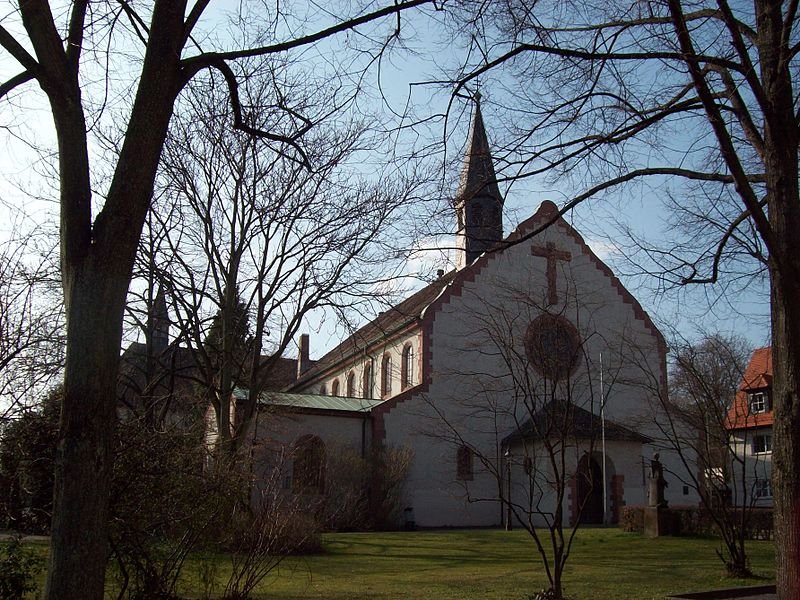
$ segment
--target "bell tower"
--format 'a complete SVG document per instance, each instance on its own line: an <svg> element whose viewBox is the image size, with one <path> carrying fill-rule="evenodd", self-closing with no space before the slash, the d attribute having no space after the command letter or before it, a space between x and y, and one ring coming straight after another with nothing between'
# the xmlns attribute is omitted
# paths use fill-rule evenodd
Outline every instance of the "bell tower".
<svg viewBox="0 0 800 600"><path fill-rule="evenodd" d="M459 270L472 262L481 254L492 248L503 239L502 212L504 201L499 191L480 106L480 93L475 92L475 107L458 188L454 201L457 220L456 246L457 250L456 265Z"/></svg>

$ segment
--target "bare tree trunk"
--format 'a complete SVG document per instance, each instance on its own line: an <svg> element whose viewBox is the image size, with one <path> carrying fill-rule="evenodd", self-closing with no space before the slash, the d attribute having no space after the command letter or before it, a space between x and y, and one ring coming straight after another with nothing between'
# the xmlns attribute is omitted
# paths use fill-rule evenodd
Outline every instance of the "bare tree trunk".
<svg viewBox="0 0 800 600"><path fill-rule="evenodd" d="M63 402L56 460L54 511L51 534L51 555L46 588L60 598L103 598L104 577L108 553L107 516L113 458L112 445L115 422L115 401L122 313L126 286L117 282L100 286L91 275L73 280L68 327L69 344L66 359Z"/></svg>

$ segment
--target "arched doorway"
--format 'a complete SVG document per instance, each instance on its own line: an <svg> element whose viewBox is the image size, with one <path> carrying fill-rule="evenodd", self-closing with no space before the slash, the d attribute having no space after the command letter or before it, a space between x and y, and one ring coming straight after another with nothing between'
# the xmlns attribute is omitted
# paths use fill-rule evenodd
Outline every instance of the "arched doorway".
<svg viewBox="0 0 800 600"><path fill-rule="evenodd" d="M603 513L604 509L602 469L599 463L592 457L587 454L583 456L579 462L576 477L577 509L581 510L579 522L583 524L603 524Z"/></svg>

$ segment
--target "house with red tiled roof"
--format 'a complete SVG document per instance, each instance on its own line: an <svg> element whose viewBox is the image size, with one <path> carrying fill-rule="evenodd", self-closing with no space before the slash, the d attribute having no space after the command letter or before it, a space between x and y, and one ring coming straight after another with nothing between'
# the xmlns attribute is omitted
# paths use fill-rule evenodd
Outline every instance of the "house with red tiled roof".
<svg viewBox="0 0 800 600"><path fill-rule="evenodd" d="M327 458L348 446L364 456L379 448L406 448L412 456L402 504L418 526L492 526L509 518L501 506L525 507L537 526L560 515L564 522L610 523L617 519L622 505L648 503L647 466L658 451L669 483L665 500L680 505L698 501L687 485L683 464L663 435L665 420L660 404L666 381L666 342L648 314L551 201L545 201L507 237L503 235L503 205L480 109L476 102L460 184L455 199L457 266L359 329L318 359L312 362L313 339L301 336L297 378L279 394L265 394L264 405L291 415L291 420L261 419L253 440L283 443L296 464L284 469L285 488L321 488ZM549 460L554 454L564 470L555 474ZM558 478L567 482L563 495L558 491Z"/></svg>
<svg viewBox="0 0 800 600"><path fill-rule="evenodd" d="M770 346L754 350L728 414L726 426L731 431L737 456L744 461L744 473L743 490L734 490L734 501L738 504L772 507L771 466L773 413L772 398L772 355Z"/></svg>

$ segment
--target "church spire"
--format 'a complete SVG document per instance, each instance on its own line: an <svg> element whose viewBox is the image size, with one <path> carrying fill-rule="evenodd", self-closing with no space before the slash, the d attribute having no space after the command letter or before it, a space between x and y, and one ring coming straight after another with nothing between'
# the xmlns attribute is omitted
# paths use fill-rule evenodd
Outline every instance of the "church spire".
<svg viewBox="0 0 800 600"><path fill-rule="evenodd" d="M502 218L503 198L499 190L487 136L480 107L480 92L474 94L475 109L471 126L458 189L454 203L458 221L457 240L457 268L462 268L469 264L483 252L493 247L502 240L503 234Z"/></svg>
<svg viewBox="0 0 800 600"><path fill-rule="evenodd" d="M148 316L147 328L153 356L159 356L165 352L169 344L169 333L170 323L168 313L165 290L163 286L160 286L157 292L150 310Z"/></svg>

